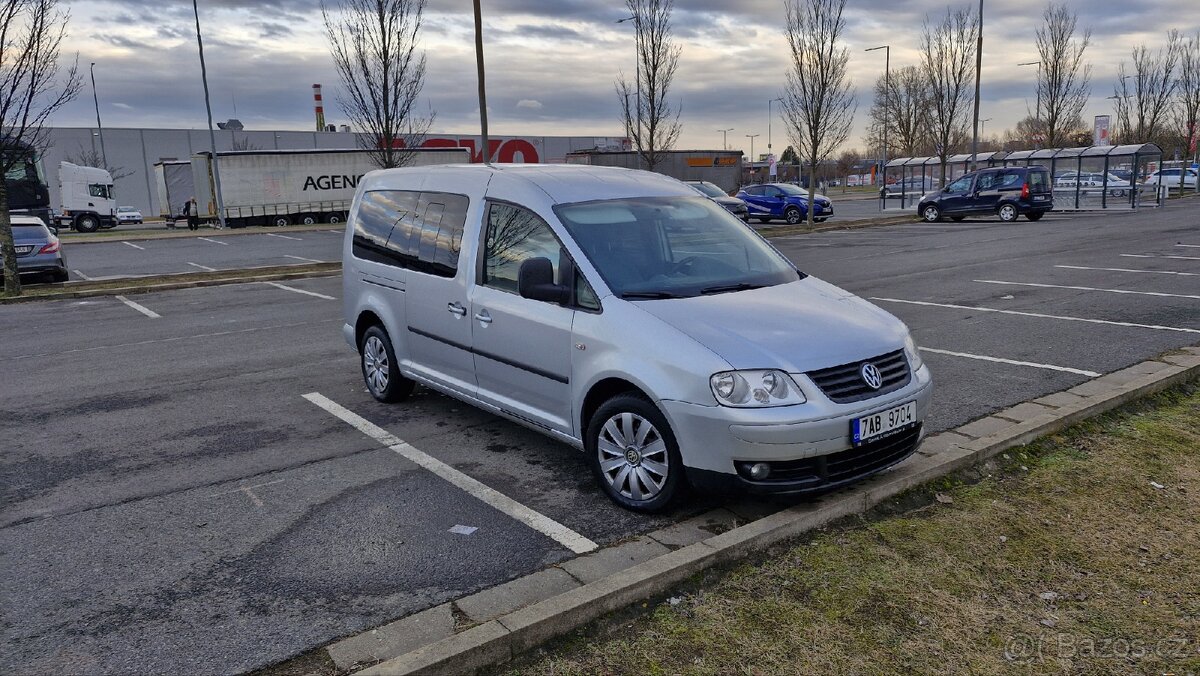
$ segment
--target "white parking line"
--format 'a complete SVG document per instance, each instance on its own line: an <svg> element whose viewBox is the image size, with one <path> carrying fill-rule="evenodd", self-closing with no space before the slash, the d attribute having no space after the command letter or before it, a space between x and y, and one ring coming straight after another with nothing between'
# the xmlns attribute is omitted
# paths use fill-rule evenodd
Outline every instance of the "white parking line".
<svg viewBox="0 0 1200 676"><path fill-rule="evenodd" d="M1034 283L1027 283L993 280L973 280L974 282L981 283L1003 285L1011 285L1044 288L1053 288L1075 290L1103 292L1120 294L1143 295L1161 297L1195 299L1200 300L1200 295L1179 294L1160 292L1140 291L1077 286Z"/></svg>
<svg viewBox="0 0 1200 676"><path fill-rule="evenodd" d="M160 318L162 316L135 302L128 300L125 296L118 295L114 297L124 304L134 309L150 318Z"/></svg>
<svg viewBox="0 0 1200 676"><path fill-rule="evenodd" d="M314 263L321 263L326 262L320 260L308 258L292 255L284 255L284 257L302 261Z"/></svg>
<svg viewBox="0 0 1200 676"><path fill-rule="evenodd" d="M323 294L285 285L273 282L264 282L264 284L277 288L328 300L335 300L337 298Z"/></svg>
<svg viewBox="0 0 1200 676"><path fill-rule="evenodd" d="M80 271L76 269L72 271L79 277L85 281L91 281L91 278Z"/></svg>
<svg viewBox="0 0 1200 676"><path fill-rule="evenodd" d="M1101 267L1075 266L1071 265L1055 265L1056 268L1081 270L1106 271L1136 273L1163 274L1185 276L1200 276L1200 273L1183 272L1175 271L1129 269Z"/></svg>
<svg viewBox="0 0 1200 676"><path fill-rule="evenodd" d="M302 395L307 400L354 427L398 454L444 479L481 501L553 539L577 554L585 553L597 549L596 543L561 524L523 505L435 458L419 450L378 426L352 412L317 392Z"/></svg>
<svg viewBox="0 0 1200 676"><path fill-rule="evenodd" d="M199 264L192 262L185 262L189 265L200 269L206 271L216 271L216 268L211 267Z"/></svg>
<svg viewBox="0 0 1200 676"><path fill-rule="evenodd" d="M1200 257L1195 257L1171 255L1132 254L1118 254L1123 257L1146 258L1160 258L1182 260L1200 260Z"/></svg>
<svg viewBox="0 0 1200 676"><path fill-rule="evenodd" d="M272 233L264 233L268 236L276 237L296 241L303 241L301 238L293 237L280 234Z"/></svg>
<svg viewBox="0 0 1200 676"><path fill-rule="evenodd" d="M1200 248L1200 245L1194 244L1184 244L1180 243L1175 245L1178 247L1196 248Z"/></svg>
<svg viewBox="0 0 1200 676"><path fill-rule="evenodd" d="M122 241L121 243L136 249L139 250L145 250L144 247L133 244L130 242L126 241Z"/></svg>
<svg viewBox="0 0 1200 676"><path fill-rule="evenodd" d="M933 307L938 307L1023 316L1117 326L1200 334L1200 329L1143 324L1066 316L1061 316L1037 313L970 306L878 297L872 297L871 300Z"/></svg>
<svg viewBox="0 0 1200 676"><path fill-rule="evenodd" d="M212 243L223 245L228 245L227 242L217 240L205 237L198 237L197 239L203 240Z"/></svg>
<svg viewBox="0 0 1200 676"><path fill-rule="evenodd" d="M1021 361L995 357L923 347L918 348L923 352L992 362L1050 370L1071 373L1091 377L1098 377L1103 374L1091 371L1041 363Z"/></svg>

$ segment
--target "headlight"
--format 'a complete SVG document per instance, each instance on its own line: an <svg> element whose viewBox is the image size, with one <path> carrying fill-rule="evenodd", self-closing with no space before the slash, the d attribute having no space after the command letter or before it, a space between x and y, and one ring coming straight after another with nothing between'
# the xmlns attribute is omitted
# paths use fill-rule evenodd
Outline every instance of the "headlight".
<svg viewBox="0 0 1200 676"><path fill-rule="evenodd" d="M923 363L918 347L910 334L906 336L904 348L905 353L910 365L911 370L915 372L920 369Z"/></svg>
<svg viewBox="0 0 1200 676"><path fill-rule="evenodd" d="M710 387L719 404L732 407L766 407L790 405L804 403L806 399L789 375L780 370L744 370L717 373L710 377Z"/></svg>

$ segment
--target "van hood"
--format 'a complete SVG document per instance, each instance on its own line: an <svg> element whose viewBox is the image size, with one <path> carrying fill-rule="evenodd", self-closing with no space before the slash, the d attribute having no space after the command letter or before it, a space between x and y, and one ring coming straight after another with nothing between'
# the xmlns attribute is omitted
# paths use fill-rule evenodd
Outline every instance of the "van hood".
<svg viewBox="0 0 1200 676"><path fill-rule="evenodd" d="M795 373L825 368L880 355L903 347L908 328L889 313L837 287L810 276L795 282L758 289L681 299L634 301L643 310L691 337L721 357L736 369L776 368Z"/></svg>

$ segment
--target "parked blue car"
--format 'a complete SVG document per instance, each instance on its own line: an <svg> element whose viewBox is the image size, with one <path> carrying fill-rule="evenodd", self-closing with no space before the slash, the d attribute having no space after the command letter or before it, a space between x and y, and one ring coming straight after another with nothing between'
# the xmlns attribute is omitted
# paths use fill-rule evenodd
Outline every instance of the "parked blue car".
<svg viewBox="0 0 1200 676"><path fill-rule="evenodd" d="M764 222L774 219L784 219L790 224L797 224L808 219L808 194L806 190L795 185L784 183L747 185L740 190L737 197L747 203L750 216ZM825 195L815 194L814 222L822 222L833 216L833 204Z"/></svg>

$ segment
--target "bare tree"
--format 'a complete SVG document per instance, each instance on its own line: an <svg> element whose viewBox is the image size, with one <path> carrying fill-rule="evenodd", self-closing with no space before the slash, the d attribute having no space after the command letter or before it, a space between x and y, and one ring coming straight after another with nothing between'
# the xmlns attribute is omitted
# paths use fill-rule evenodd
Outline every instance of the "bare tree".
<svg viewBox="0 0 1200 676"><path fill-rule="evenodd" d="M1050 3L1043 13L1043 23L1036 31L1036 42L1040 58L1038 74L1037 93L1040 104L1038 115L1044 129L1046 147L1064 147L1075 128L1071 124L1079 118L1089 98L1091 66L1084 61L1084 54L1090 43L1091 31L1086 29L1080 38L1076 39L1077 15L1070 11L1065 4Z"/></svg>
<svg viewBox="0 0 1200 676"><path fill-rule="evenodd" d="M1180 134L1185 153L1195 161L1199 156L1197 150L1200 143L1200 91L1200 32L1181 43L1179 54L1179 74L1177 82L1177 99L1175 109L1175 128ZM1184 181L1184 172L1180 172L1181 191Z"/></svg>
<svg viewBox="0 0 1200 676"><path fill-rule="evenodd" d="M66 161L81 166L100 168L106 170L114 181L133 175L134 172L123 167L106 165L103 161L101 153L94 149L87 149L80 145L76 153L65 156Z"/></svg>
<svg viewBox="0 0 1200 676"><path fill-rule="evenodd" d="M635 24L638 80L631 84L622 73L618 78L615 85L623 123L644 168L651 171L665 159L668 152L675 146L681 131L679 119L681 107L670 103L668 94L676 72L681 48L672 41L671 17L673 10L673 0L626 0L627 7L631 13Z"/></svg>
<svg viewBox="0 0 1200 676"><path fill-rule="evenodd" d="M1115 88L1120 132L1123 143L1158 142L1166 130L1167 117L1178 82L1176 72L1183 41L1178 31L1173 30L1168 33L1166 44L1151 52L1144 43L1136 46L1131 53L1133 74L1128 73L1124 60L1119 64L1117 84Z"/></svg>
<svg viewBox="0 0 1200 676"><path fill-rule="evenodd" d="M236 151L248 151L261 150L262 146L250 140L248 136L245 136L239 139L235 135L231 142L231 150Z"/></svg>
<svg viewBox="0 0 1200 676"><path fill-rule="evenodd" d="M426 58L423 51L418 51L418 38L422 23L426 0L340 0L340 9L332 13L323 2L321 8L333 60L344 89L336 98L355 127L365 132L358 137L361 148L371 151L375 161L382 169L403 166L411 161L414 150L433 123L434 114L419 115L414 109L423 86L426 70Z"/></svg>
<svg viewBox="0 0 1200 676"><path fill-rule="evenodd" d="M914 66L906 66L893 71L889 78L881 76L875 84L873 102L869 113L871 120L866 141L873 147L882 147L886 123L888 142L894 156L899 157L920 155L930 147L929 92L921 70ZM890 93L885 90L890 79Z"/></svg>
<svg viewBox="0 0 1200 676"><path fill-rule="evenodd" d="M945 17L935 25L931 25L927 16L921 36L922 69L930 94L930 119L933 137L934 150L940 161L940 180L945 183L947 157L967 139L968 113L972 99L974 64L979 17L967 9L947 10Z"/></svg>
<svg viewBox="0 0 1200 676"><path fill-rule="evenodd" d="M58 8L58 0L4 0L0 8L0 178L6 178L14 167L29 162L33 154L47 145L43 127L49 116L78 95L81 84L76 61L61 74L59 64L60 46L66 35L69 11ZM4 260L4 291L11 296L21 294L11 222L7 180L0 180L0 252Z"/></svg>
<svg viewBox="0 0 1200 676"><path fill-rule="evenodd" d="M857 105L848 77L849 50L841 43L847 25L843 16L846 0L787 0L785 34L789 45L791 61L782 103L783 115L789 138L800 157L804 158L809 167L808 204L813 206L816 187L815 179L818 166L848 139ZM814 224L814 209L807 209L808 225Z"/></svg>

